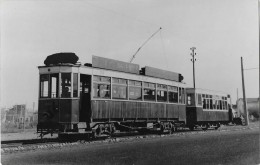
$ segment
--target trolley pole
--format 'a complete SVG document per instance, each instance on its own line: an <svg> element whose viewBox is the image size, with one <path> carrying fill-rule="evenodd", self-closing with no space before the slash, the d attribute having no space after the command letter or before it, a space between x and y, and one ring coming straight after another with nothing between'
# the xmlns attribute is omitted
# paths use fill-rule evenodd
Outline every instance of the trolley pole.
<svg viewBox="0 0 260 165"><path fill-rule="evenodd" d="M191 53L192 59L191 60L193 63L193 84L194 90L196 86L195 85L195 63L196 59L193 57L197 54L193 51L195 51L196 47L193 47L189 49L193 52Z"/></svg>
<svg viewBox="0 0 260 165"><path fill-rule="evenodd" d="M249 123L248 112L247 108L247 104L245 90L244 74L243 62L243 58L241 56L241 67L242 81L242 85L243 95L244 107L246 124L247 126Z"/></svg>

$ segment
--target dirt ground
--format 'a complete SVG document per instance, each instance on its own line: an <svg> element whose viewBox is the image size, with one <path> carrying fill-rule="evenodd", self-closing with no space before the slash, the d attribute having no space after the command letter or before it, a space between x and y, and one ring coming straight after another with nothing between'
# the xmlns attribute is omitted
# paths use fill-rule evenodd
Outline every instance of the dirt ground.
<svg viewBox="0 0 260 165"><path fill-rule="evenodd" d="M40 139L39 134L37 136L36 129L31 129L29 130L25 130L24 132L16 133L1 133L1 141L11 140L15 140L32 139ZM222 126L218 129L223 130L231 130L242 129L246 129L255 127L259 127L260 124L259 121L257 122L252 122L248 125L250 126ZM49 135L45 135L44 138L55 138L58 136L54 134L53 136Z"/></svg>
<svg viewBox="0 0 260 165"><path fill-rule="evenodd" d="M36 129L31 129L29 130L25 130L24 132L14 133L1 133L1 141L12 140L18 140L33 139L40 139L39 134L36 133ZM54 138L58 136L56 135L54 135L51 137L51 135L45 135L44 138L50 138Z"/></svg>
<svg viewBox="0 0 260 165"><path fill-rule="evenodd" d="M173 135L151 138L141 138L123 141L96 143L75 143L77 144L61 147L29 150L28 152L16 152L4 154L3 153L1 163L4 164L84 164L108 164L125 164L129 165L136 164L152 164L156 165L169 164L182 164L219 165L217 164L230 165L244 165L259 164L259 127L256 122L249 126L226 126L220 129L224 131L211 131L193 134L189 133L178 136Z"/></svg>

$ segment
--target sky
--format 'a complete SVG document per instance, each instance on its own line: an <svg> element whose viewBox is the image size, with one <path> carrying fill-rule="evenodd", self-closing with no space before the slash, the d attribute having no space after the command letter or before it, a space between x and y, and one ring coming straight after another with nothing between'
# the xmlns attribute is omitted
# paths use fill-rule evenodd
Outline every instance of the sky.
<svg viewBox="0 0 260 165"><path fill-rule="evenodd" d="M141 48L133 62L143 67L149 66L180 73L184 76L184 81L188 86L193 87L192 63L190 59L191 47L196 47L196 60L195 65L196 87L230 93L235 104L238 89L238 97L242 97L241 62L239 58L243 57L244 68L259 68L258 0L166 0L162 1L156 0L78 0L55 1L29 0L2 0L0 4L1 10L1 40L0 44L1 76L1 106L10 107L15 104L26 104L30 109L35 101L37 108L39 71L37 67L44 65L45 58L49 55L61 52L72 52L76 53L81 63L91 63L92 55L128 62L139 47L156 31L161 27L163 28ZM259 97L259 69L245 70L246 97Z"/></svg>

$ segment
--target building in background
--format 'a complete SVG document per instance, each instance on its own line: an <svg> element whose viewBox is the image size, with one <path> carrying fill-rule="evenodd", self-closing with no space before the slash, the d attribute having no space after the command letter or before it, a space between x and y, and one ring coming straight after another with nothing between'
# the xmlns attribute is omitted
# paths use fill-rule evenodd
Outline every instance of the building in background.
<svg viewBox="0 0 260 165"><path fill-rule="evenodd" d="M259 110L260 112L259 106L260 102L259 98L247 98L247 105L249 117L252 120L258 120L259 118ZM245 114L243 98L239 98L236 103L236 107L237 107L236 109L237 113L239 116L242 115L244 117Z"/></svg>
<svg viewBox="0 0 260 165"><path fill-rule="evenodd" d="M25 104L18 104L20 105L15 105L11 108L5 108L1 109L1 123L2 127L0 128L4 129L10 127L15 127L20 129L29 128L33 128L37 123L37 112L34 112L30 111L27 109Z"/></svg>

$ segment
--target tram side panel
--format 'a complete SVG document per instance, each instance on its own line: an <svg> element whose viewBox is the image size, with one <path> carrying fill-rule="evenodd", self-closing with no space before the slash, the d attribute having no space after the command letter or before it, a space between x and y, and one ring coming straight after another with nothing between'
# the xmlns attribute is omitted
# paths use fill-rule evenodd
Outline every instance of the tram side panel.
<svg viewBox="0 0 260 165"><path fill-rule="evenodd" d="M203 110L203 108L201 107L187 107L187 124L188 126L196 124L200 124L206 122L210 123L219 122L224 124L225 123L229 122L229 112L227 111L223 111L217 110L219 111L213 110Z"/></svg>
<svg viewBox="0 0 260 165"><path fill-rule="evenodd" d="M45 99L43 100L39 100L38 111L38 123L37 128L40 132L40 130L49 129L58 129L59 127L59 114L60 104L58 99L48 100L50 99Z"/></svg>
<svg viewBox="0 0 260 165"><path fill-rule="evenodd" d="M198 107L196 108L197 116L197 121L217 121L222 122L229 121L229 115L228 111L222 110L203 110L202 108Z"/></svg>
<svg viewBox="0 0 260 165"><path fill-rule="evenodd" d="M186 121L186 106L184 105L172 104L160 103L138 102L116 101L94 100L93 100L91 104L92 110L92 117L93 121L112 120L116 120L120 121L124 119L174 119L180 121Z"/></svg>

